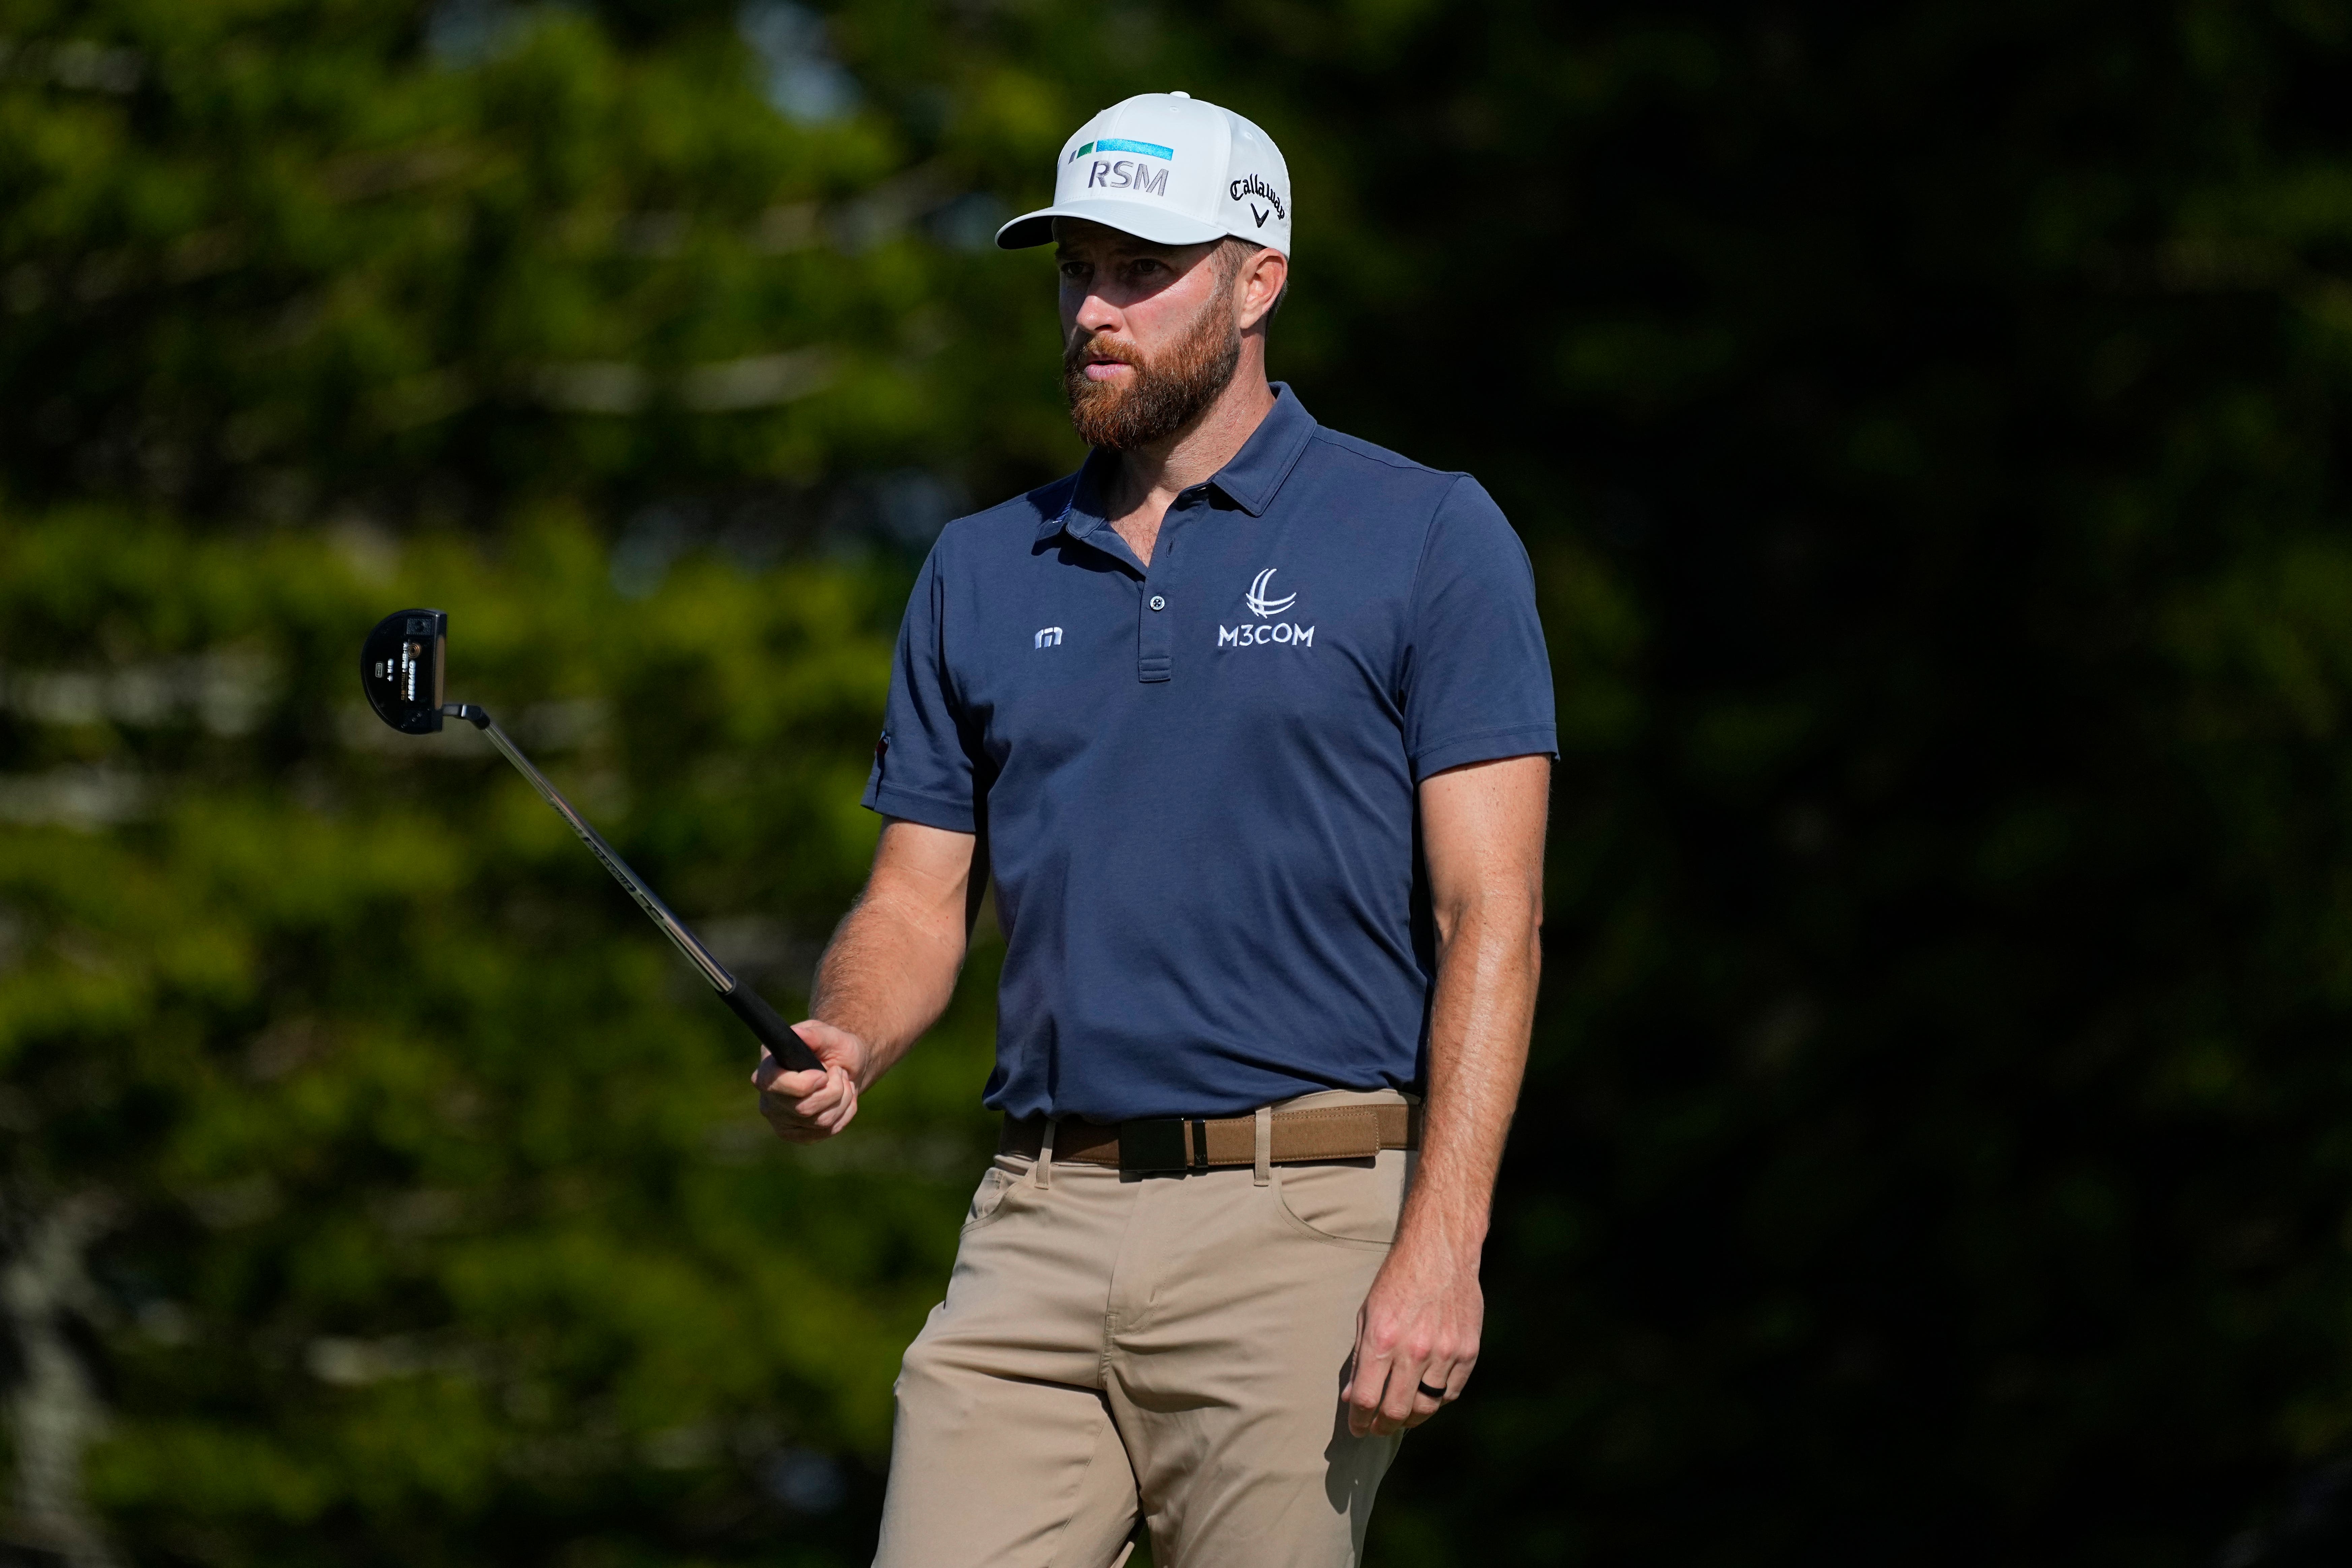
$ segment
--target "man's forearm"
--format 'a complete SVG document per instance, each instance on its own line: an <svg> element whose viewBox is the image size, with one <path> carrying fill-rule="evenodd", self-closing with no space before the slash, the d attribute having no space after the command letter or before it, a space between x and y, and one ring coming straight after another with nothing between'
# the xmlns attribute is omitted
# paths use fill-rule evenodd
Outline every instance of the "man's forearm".
<svg viewBox="0 0 2352 1568"><path fill-rule="evenodd" d="M942 931L930 911L906 910L893 897L870 892L845 917L820 962L811 1005L813 1016L860 1037L873 1053L859 1087L867 1087L895 1064L940 1016L950 998L966 948L960 922L953 931Z"/></svg>
<svg viewBox="0 0 2352 1568"><path fill-rule="evenodd" d="M861 1089L879 1079L940 1016L948 1004L967 950L975 868L975 841L971 836L894 819L886 825L866 886L836 931L820 963L811 1001L814 1019L856 1037L864 1048L847 1053Z"/></svg>
<svg viewBox="0 0 2352 1568"><path fill-rule="evenodd" d="M1425 780L1421 793L1424 843L1438 941L1421 1155L1393 1245L1359 1315L1354 1368L1343 1394L1351 1434L1392 1433L1427 1419L1460 1394L1477 1360L1485 1305L1478 1277L1495 1183L1525 1066L1540 963L1543 834L1549 782L1549 759L1528 755L1448 770Z"/></svg>
<svg viewBox="0 0 2352 1568"><path fill-rule="evenodd" d="M1461 911L1443 936L1433 1004L1421 1161L1401 1224L1400 1243L1442 1249L1475 1266L1486 1236L1493 1190L1524 1071L1540 965L1540 911L1534 899L1491 894L1474 908Z"/></svg>
<svg viewBox="0 0 2352 1568"><path fill-rule="evenodd" d="M889 1069L945 1009L965 952L976 839L970 835L891 818L885 826L866 889L828 944L813 987L812 1016L799 1031L822 1062L822 1070L784 1071L772 1058L764 1058L753 1075L764 1117L789 1142L807 1143L835 1136L855 1119L860 1093Z"/></svg>

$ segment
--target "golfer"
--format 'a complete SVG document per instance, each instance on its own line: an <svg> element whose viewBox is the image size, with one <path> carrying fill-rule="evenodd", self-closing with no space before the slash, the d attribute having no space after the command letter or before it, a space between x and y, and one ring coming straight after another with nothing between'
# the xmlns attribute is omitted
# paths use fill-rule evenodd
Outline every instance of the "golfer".
<svg viewBox="0 0 2352 1568"><path fill-rule="evenodd" d="M824 1069L758 1073L764 1112L787 1140L830 1138L945 1007L988 879L1006 937L996 1058L983 1102L1003 1115L1001 1151L973 1196L949 1289L904 1360L877 1563L887 1568L1108 1568L1144 1521L1159 1563L1192 1568L1320 1568L1358 1563L1375 1492L1404 1431L1461 1395L1476 1360L1484 1307L1478 1275L1493 1185L1522 1073L1538 979L1542 846L1555 729L1547 661L1526 552L1481 486L1325 428L1266 369L1267 330L1287 287L1295 201L1284 158L1258 126L1180 92L1129 98L1086 124L1060 150L1054 205L1005 226L1001 247L1055 246L1069 407L1091 454L1076 474L946 526L910 597L865 804L886 818L869 882L822 959L805 1035Z"/></svg>

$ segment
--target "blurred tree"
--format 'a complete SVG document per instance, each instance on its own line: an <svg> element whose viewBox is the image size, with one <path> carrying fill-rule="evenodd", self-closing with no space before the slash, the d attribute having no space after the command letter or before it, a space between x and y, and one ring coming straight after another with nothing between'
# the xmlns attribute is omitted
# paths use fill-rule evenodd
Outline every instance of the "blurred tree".
<svg viewBox="0 0 2352 1568"><path fill-rule="evenodd" d="M0 859L16 956L0 994L9 1035L10 1199L27 1231L110 1221L80 1308L105 1337L113 1429L89 1472L93 1504L142 1555L207 1561L351 1562L627 1547L648 1530L739 1546L777 1531L779 1509L830 1513L851 1481L841 1464L886 1444L888 1372L942 1268L986 1022L966 1011L856 1144L785 1163L745 1104L746 1042L661 949L647 943L566 829L466 730L407 744L350 700L351 628L429 585L451 611L465 688L508 713L628 847L750 973L796 986L810 938L786 918L854 887L863 831L850 814L883 657L894 574L684 563L649 597L621 601L599 542L557 517L507 530L497 561L466 542L417 541L383 574L304 533L214 542L86 513L13 531L1 573L15 645L81 662L9 676L20 749L61 759L10 779L12 816L66 819L11 831Z"/></svg>
<svg viewBox="0 0 2352 1568"><path fill-rule="evenodd" d="M1453 1430L1433 1427L1384 1500L1383 1549L1422 1562L2197 1563L2347 1442L2347 902L2352 599L2343 455L2352 170L2346 6L1509 5L1219 11L1192 36L1220 40L1234 100L1289 108L1273 126L1345 212L1305 211L1294 368L1325 418L1493 482L1548 574L1568 719L1543 1038L1491 1254L1495 1351Z"/></svg>
<svg viewBox="0 0 2352 1568"><path fill-rule="evenodd" d="M53 17L22 5L0 114L0 190L7 193L5 374L29 403L0 439L0 458L22 502L95 494L164 504L199 517L286 522L355 511L402 522L486 523L530 498L574 497L613 515L679 493L781 489L984 449L1053 467L1068 443L1034 393L1051 388L1050 363L1030 373L1031 397L1007 401L959 348L1012 279L970 259L992 226L963 158L856 105L854 82L827 51L824 20L781 0L743 8L618 6L608 26L588 10L456 0L421 15L413 5L75 7Z"/></svg>
<svg viewBox="0 0 2352 1568"><path fill-rule="evenodd" d="M1327 422L1487 480L1528 535L1547 594L1565 730L1539 1053L1490 1251L1492 1342L1473 1397L1410 1444L1375 1529L1381 1562L2250 1563L2324 1556L2352 1425L2347 1223L2352 558L2341 450L2352 258L2351 5L925 5L131 4L0 7L0 496L1 1123L18 1535L152 1563L860 1561L894 1356L943 1275L987 1036L987 958L942 1037L822 1156L772 1151L740 1101L740 1039L550 816L463 734L409 745L353 714L350 649L398 601L449 607L467 696L511 709L630 857L784 993L856 879L871 828L853 806L906 561L948 512L1067 468L1041 269L984 247L1083 114L1133 90L1181 87L1249 112L1283 142L1301 190L1299 287L1276 333L1276 364Z"/></svg>
<svg viewBox="0 0 2352 1568"><path fill-rule="evenodd" d="M1047 469L1066 458L1049 357L1011 398L958 342L1015 277L975 265L988 226L953 162L865 107L819 16L793 6L575 8L270 4L6 7L0 30L0 371L21 416L0 423L0 1247L10 1328L11 1551L162 1562L658 1561L860 1552L896 1356L936 1292L984 1130L973 1103L989 1039L985 952L975 1000L838 1149L788 1158L749 1111L750 1050L550 815L465 732L404 744L353 700L357 637L400 603L450 609L462 694L505 712L628 853L745 973L789 1005L872 845L858 794L907 570L976 468Z"/></svg>

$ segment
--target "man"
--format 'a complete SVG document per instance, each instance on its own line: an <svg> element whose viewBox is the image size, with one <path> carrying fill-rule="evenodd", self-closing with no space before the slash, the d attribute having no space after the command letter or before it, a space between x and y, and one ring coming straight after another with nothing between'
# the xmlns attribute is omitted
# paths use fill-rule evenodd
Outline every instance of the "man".
<svg viewBox="0 0 2352 1568"><path fill-rule="evenodd" d="M825 952L804 1034L824 1070L758 1073L764 1111L788 1140L829 1138L946 1005L987 878L1006 934L997 1063L983 1099L1005 1116L1001 1152L974 1196L949 1292L906 1357L877 1563L892 1568L1107 1568L1142 1516L1162 1565L1353 1564L1398 1435L1460 1395L1475 1360L1484 1306L1476 1276L1493 1184L1525 1058L1538 965L1541 850L1554 733L1549 672L1525 551L1481 488L1322 428L1265 372L1266 327L1287 286L1293 204L1285 161L1256 125L1174 92L1131 98L1097 116L1062 148L1054 205L1005 226L1000 246L1055 245L1072 417L1093 451L1078 473L945 529L911 597L866 803L887 819L868 885Z"/></svg>

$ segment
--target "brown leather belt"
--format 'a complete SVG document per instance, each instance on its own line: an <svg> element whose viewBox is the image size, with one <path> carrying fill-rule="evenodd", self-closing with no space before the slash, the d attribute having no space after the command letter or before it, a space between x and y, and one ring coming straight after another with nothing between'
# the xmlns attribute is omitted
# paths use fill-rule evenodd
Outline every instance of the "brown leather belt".
<svg viewBox="0 0 2352 1568"><path fill-rule="evenodd" d="M1139 1120L1105 1126L1068 1117L1057 1124L1053 1160L1111 1167L1133 1173L1254 1165L1255 1158L1255 1120L1244 1118ZM1274 1111L1270 1117L1270 1163L1280 1163L1367 1158L1387 1149L1418 1149L1421 1133L1420 1107L1397 1103L1371 1103ZM1043 1120L1005 1118L999 1152L1035 1158L1042 1152Z"/></svg>

